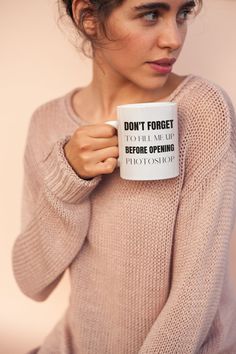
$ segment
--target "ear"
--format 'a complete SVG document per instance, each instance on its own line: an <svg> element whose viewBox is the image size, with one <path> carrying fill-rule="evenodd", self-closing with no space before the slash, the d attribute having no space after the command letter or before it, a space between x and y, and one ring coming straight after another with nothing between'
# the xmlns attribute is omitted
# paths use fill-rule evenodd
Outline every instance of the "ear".
<svg viewBox="0 0 236 354"><path fill-rule="evenodd" d="M74 19L77 25L79 24L79 20L81 16L81 11L87 8L92 8L93 5L87 0L74 0L72 4L72 10ZM91 36L94 35L96 35L97 31L97 25L95 17L92 14L88 13L85 17L83 21L84 28L87 34Z"/></svg>

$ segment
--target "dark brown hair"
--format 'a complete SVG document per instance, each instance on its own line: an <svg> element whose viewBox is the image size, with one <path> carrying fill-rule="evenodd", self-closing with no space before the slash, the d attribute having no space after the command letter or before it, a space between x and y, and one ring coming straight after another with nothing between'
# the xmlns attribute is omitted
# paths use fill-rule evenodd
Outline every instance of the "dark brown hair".
<svg viewBox="0 0 236 354"><path fill-rule="evenodd" d="M83 9L80 14L80 18L76 21L73 16L72 6L73 0L59 0L63 4L67 14L70 18L75 26L78 33L83 39L82 45L81 47L82 51L86 56L91 57L85 48L85 46L89 43L93 49L94 47L103 45L100 39L99 43L95 37L87 33L84 27L84 21L89 17L95 19L105 37L109 39L107 34L106 27L106 23L113 10L117 8L123 4L125 0L84 0L87 2L88 6ZM197 8L195 15L199 13L201 9L203 0L196 0Z"/></svg>

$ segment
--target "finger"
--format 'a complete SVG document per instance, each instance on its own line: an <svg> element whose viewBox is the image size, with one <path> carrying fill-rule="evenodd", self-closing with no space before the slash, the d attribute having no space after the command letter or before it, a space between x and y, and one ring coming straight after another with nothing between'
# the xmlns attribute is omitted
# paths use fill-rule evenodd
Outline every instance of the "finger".
<svg viewBox="0 0 236 354"><path fill-rule="evenodd" d="M92 158L95 163L100 162L102 162L109 158L118 158L119 156L119 150L117 146L111 146L113 147L108 147L100 150L96 150L92 155Z"/></svg>
<svg viewBox="0 0 236 354"><path fill-rule="evenodd" d="M107 174L112 173L115 169L117 165L117 160L116 158L108 157L104 162L100 162L96 164L95 169L97 169L97 173L103 174Z"/></svg>
<svg viewBox="0 0 236 354"><path fill-rule="evenodd" d="M97 124L93 125L90 125L84 126L88 135L88 136L96 138L109 138L115 135L116 135L117 131L113 126L106 124Z"/></svg>
<svg viewBox="0 0 236 354"><path fill-rule="evenodd" d="M114 137L108 138L93 138L89 137L87 143L88 141L88 149L92 150L94 151L103 149L109 147L118 146L118 139L117 135L112 136Z"/></svg>

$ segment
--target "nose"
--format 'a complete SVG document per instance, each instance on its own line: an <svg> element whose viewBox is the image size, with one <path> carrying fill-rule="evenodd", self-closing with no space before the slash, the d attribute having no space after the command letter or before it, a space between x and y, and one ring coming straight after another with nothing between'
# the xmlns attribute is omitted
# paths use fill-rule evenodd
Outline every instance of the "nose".
<svg viewBox="0 0 236 354"><path fill-rule="evenodd" d="M168 48L172 50L173 51L178 49L182 46L184 38L184 36L181 30L178 26L178 24L174 21L168 21L163 27L163 28L159 34L158 39L158 46L162 48Z"/></svg>

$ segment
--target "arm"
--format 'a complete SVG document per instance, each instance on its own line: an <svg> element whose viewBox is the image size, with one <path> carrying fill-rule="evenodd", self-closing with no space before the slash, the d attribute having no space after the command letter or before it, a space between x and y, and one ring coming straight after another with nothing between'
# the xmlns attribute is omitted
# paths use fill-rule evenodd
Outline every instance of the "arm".
<svg viewBox="0 0 236 354"><path fill-rule="evenodd" d="M226 95L211 85L204 83L200 91L196 86L190 105L186 108L185 122L186 130L187 144L185 160L185 175L177 213L173 238L173 244L170 292L167 301L158 317L151 328L140 349L139 354L163 353L168 354L180 354L219 353L218 349L223 339L221 317L219 315L220 299L224 289L224 282L228 260L230 238L232 233L236 207L236 173L235 114L232 104Z"/></svg>
<svg viewBox="0 0 236 354"><path fill-rule="evenodd" d="M230 236L232 232L235 213L236 193L235 187L236 179L236 160L235 155L230 149L222 159L200 183L188 186L180 201L175 230L172 280L170 293L167 301L162 311L149 332L138 354L163 353L167 354L180 353L191 354L202 353L202 346L213 323L217 326L218 316L217 310L219 305L228 257ZM212 332L213 340L212 346L218 345L219 337L215 338ZM217 353L217 348L211 347L209 353ZM216 327L215 334L220 335Z"/></svg>
<svg viewBox="0 0 236 354"><path fill-rule="evenodd" d="M63 147L70 137L66 137L57 141L44 161L39 164L33 155L32 140L28 138L24 156L24 181L22 199L22 215L21 232L14 243L12 259L14 274L17 282L23 293L37 301L44 301L59 282L64 272L81 249L88 230L90 217L90 203L88 196L100 181L101 175L88 181L81 179L74 171L66 160Z"/></svg>

